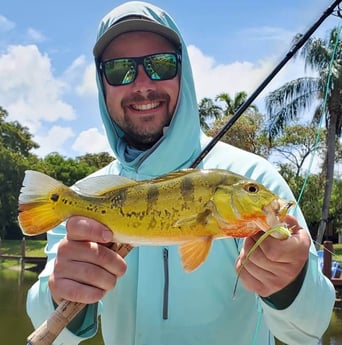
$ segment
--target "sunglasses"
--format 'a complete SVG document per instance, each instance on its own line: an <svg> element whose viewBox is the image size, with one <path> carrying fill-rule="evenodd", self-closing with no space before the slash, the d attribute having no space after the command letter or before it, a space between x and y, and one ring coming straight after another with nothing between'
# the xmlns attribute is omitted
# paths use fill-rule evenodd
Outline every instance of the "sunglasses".
<svg viewBox="0 0 342 345"><path fill-rule="evenodd" d="M113 86L126 85L132 83L136 79L138 72L138 66L142 64L146 73L151 80L158 81L173 79L177 75L178 69L178 65L181 60L181 55L176 53L159 53L157 54L148 55L140 57L118 58L111 59L106 61L100 62L99 67L100 71L102 71L108 83Z"/></svg>

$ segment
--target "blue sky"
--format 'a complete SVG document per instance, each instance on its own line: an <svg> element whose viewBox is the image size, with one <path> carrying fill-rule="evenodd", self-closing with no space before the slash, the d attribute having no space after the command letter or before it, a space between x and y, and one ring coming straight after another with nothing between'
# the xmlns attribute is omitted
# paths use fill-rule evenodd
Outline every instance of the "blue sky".
<svg viewBox="0 0 342 345"><path fill-rule="evenodd" d="M109 150L98 111L92 50L99 21L109 10L122 2L118 1L64 0L53 1L39 0L24 1L20 0L11 0L2 2L0 12L0 105L9 112L8 120L16 120L29 128L40 148L36 153L42 156L54 151L68 157ZM187 44L192 63L198 99L205 97L214 97L223 91L233 95L239 91L253 92L289 49L294 35L299 32L305 32L332 2L325 0L238 0L182 0L155 0L154 4L168 11L177 23ZM287 64L263 94L255 103L262 108L264 94L290 80L304 75L303 63L297 59ZM325 38L329 29L340 24L340 19L330 16L313 35Z"/></svg>

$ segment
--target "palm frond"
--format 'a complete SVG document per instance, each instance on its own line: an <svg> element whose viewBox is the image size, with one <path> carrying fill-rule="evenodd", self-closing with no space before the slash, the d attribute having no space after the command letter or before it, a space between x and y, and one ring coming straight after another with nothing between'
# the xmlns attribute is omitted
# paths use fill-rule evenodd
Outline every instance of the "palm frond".
<svg viewBox="0 0 342 345"><path fill-rule="evenodd" d="M270 93L266 98L266 114L268 121L268 130L271 137L277 136L278 134L282 133L286 125L290 122L298 118L302 112L311 107L313 101L319 92L320 90L319 78L308 77L295 79L287 83L278 89Z"/></svg>

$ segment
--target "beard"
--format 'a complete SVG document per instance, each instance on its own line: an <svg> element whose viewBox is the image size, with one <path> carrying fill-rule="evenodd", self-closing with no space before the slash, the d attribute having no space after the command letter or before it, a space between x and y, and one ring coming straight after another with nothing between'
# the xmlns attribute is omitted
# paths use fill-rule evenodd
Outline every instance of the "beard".
<svg viewBox="0 0 342 345"><path fill-rule="evenodd" d="M129 116L124 115L125 123L124 128L122 128L125 134L125 137L128 143L137 148L143 150L147 149L151 147L163 136L164 132L164 128L168 126L173 115L169 113L164 118L166 119L156 128L156 124L149 126L147 123L152 117L147 116L144 120L146 122L146 126L137 125L131 120Z"/></svg>
<svg viewBox="0 0 342 345"><path fill-rule="evenodd" d="M122 109L127 109L132 104L148 100L152 102L161 102L166 103L166 113L158 115L162 121L156 123L156 115L146 115L137 122L126 110L124 113L123 122L121 127L125 134L125 137L128 143L137 148L143 150L150 148L163 136L165 127L169 126L173 113L169 111L169 104L170 99L169 95L161 93L151 92L146 98L139 94L135 94L128 98L123 99L122 104Z"/></svg>

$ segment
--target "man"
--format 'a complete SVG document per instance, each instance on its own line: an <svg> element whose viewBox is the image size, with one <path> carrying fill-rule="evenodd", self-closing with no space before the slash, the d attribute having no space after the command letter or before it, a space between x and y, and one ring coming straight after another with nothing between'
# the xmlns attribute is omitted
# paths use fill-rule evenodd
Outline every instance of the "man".
<svg viewBox="0 0 342 345"><path fill-rule="evenodd" d="M297 206L292 216L287 216L286 220L294 234L284 242L268 237L253 255L242 271L235 299L233 295L236 273L250 248L261 235L244 240L229 239L216 241L205 263L193 273L185 273L181 266L177 246L159 247L143 246L136 248L124 259L109 249L113 234L102 225L92 220L79 217L71 217L65 226L61 225L48 234L48 265L28 294L28 311L36 327L43 322L62 299L87 303L87 307L57 339L56 344L75 344L95 334L97 329L97 315L101 314L102 334L106 345L201 344L256 344L261 345L274 344L274 336L291 345L316 344L329 323L334 297L333 287L318 269L316 252L311 242L302 214ZM97 71L100 110L109 141L117 159L96 174L116 174L139 180L152 178L179 169L188 168L209 140L200 130L197 102L189 59L186 46L174 22L167 13L149 4L138 2L129 2L116 8L102 20L94 49ZM293 195L284 181L268 162L259 157L219 142L202 163L200 168L224 168L257 180L285 199L293 199Z"/></svg>

